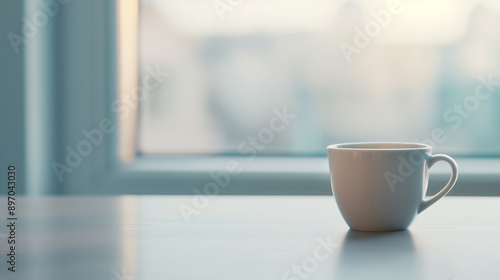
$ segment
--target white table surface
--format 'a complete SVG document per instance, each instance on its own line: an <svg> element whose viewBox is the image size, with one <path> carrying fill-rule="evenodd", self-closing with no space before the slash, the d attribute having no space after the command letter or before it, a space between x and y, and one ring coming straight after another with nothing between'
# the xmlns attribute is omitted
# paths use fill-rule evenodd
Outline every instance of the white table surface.
<svg viewBox="0 0 500 280"><path fill-rule="evenodd" d="M208 205L186 223L179 211L179 205L192 206L193 196L122 196L118 197L60 197L18 198L17 221L16 273L8 272L6 263L7 243L6 197L0 197L1 226L0 231L0 279L80 280L191 279L406 279L500 279L500 197L446 197L418 216L409 230L389 233L366 233L349 231L338 211L333 196L267 196L221 196L210 198ZM329 249L322 247L320 239L326 244L330 238Z"/></svg>

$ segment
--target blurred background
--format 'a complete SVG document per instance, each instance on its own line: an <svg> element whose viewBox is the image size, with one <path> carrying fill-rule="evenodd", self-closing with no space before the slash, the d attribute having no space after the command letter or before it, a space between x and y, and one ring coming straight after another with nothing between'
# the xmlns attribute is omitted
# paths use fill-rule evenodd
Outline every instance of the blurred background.
<svg viewBox="0 0 500 280"><path fill-rule="evenodd" d="M161 85L152 96L140 104L138 130L138 151L145 154L236 154L239 143L268 125L273 109L285 107L297 116L293 123L268 144L261 154L300 155L323 155L327 144L356 141L422 141L432 138L433 128L443 129L446 136L445 143L431 143L437 151L460 155L500 155L500 97L498 90L477 104L472 99L481 77L500 81L500 1L398 1L400 13L391 14L387 24L372 36L369 44L347 59L341 47L342 42L355 46L356 27L366 34L365 26L376 19L374 15L388 10L389 1L341 1L319 0L315 1L255 0L229 2L201 0L140 0L139 7L138 52L140 73L146 73L145 67L158 63L172 72L168 82ZM455 104L465 107L463 115L454 109Z"/></svg>
<svg viewBox="0 0 500 280"><path fill-rule="evenodd" d="M213 181L213 174L225 174L229 161L240 164L242 172L232 178L223 194L331 194L325 148L332 143L367 141L395 141L422 142L432 145L434 153L448 153L459 161L461 176L451 195L500 195L500 1L488 0L354 0L43 0L1 0L0 17L0 157L5 168L13 163L19 171L19 192L26 194L193 194L193 189ZM438 164L431 175L430 192L437 191L449 178L449 166Z"/></svg>

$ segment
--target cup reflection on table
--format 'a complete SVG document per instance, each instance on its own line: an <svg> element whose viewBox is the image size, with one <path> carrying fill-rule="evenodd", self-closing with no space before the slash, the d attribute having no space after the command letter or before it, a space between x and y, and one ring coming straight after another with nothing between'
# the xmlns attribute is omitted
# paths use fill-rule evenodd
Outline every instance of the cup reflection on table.
<svg viewBox="0 0 500 280"><path fill-rule="evenodd" d="M422 279L421 264L419 258L418 251L411 234L409 230L390 232L366 232L349 230L344 238L341 249L335 274L335 279Z"/></svg>

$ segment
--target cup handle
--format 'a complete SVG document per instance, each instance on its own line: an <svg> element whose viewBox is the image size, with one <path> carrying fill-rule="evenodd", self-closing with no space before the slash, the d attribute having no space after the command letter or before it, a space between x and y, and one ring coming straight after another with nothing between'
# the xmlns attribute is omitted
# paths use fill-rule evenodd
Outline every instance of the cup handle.
<svg viewBox="0 0 500 280"><path fill-rule="evenodd" d="M458 177L458 168L457 164L454 159L447 155L441 154L435 155L430 155L430 158L428 162L429 168L439 161L445 161L450 165L452 169L452 173L450 178L448 182L444 188L435 195L428 199L427 200L423 199L419 206L418 210L418 214L419 214L440 199L448 193L452 189L456 182Z"/></svg>

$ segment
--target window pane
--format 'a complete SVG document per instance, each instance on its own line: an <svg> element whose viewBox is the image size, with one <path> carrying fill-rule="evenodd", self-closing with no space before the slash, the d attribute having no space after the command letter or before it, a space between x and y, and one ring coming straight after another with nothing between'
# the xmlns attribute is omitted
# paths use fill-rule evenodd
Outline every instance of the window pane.
<svg viewBox="0 0 500 280"><path fill-rule="evenodd" d="M388 1L274 0L215 0L141 0L139 15L139 78L156 65L170 73L169 77L151 92L140 104L138 138L138 149L143 154L205 154L222 153L237 154L253 148L261 154L305 155L323 154L327 145L332 143L360 141L414 141L431 143L437 151L463 155L500 155L500 1Z"/></svg>

